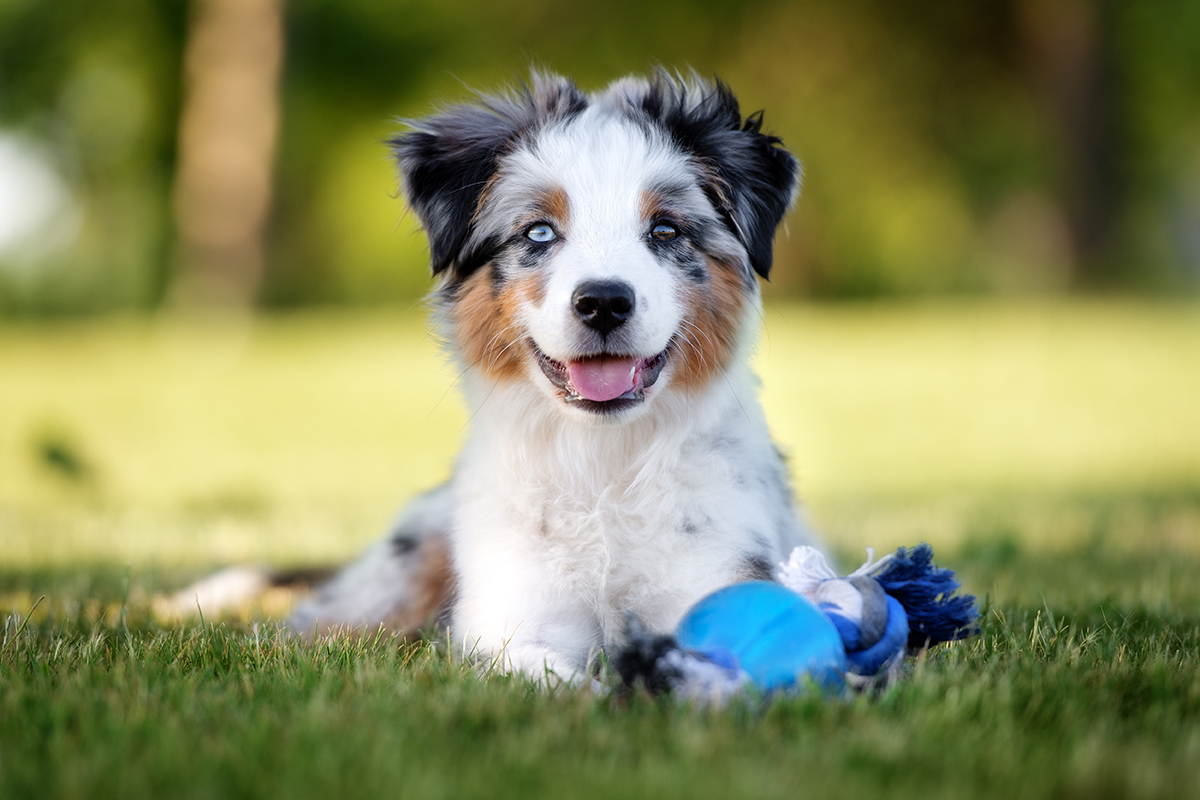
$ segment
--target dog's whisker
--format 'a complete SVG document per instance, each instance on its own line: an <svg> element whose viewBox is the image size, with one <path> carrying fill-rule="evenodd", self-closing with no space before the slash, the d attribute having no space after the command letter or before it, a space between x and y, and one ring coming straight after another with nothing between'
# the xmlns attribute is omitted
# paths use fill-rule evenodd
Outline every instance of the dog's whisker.
<svg viewBox="0 0 1200 800"><path fill-rule="evenodd" d="M425 335L422 341L436 335L437 332L450 316L453 312L453 305L446 305L443 309L436 300L430 303L435 310L435 317L427 327Z"/></svg>
<svg viewBox="0 0 1200 800"><path fill-rule="evenodd" d="M460 429L460 432L467 429L478 414L487 403L501 380L498 376L492 383L487 394L484 397L477 405L463 425Z"/></svg>
<svg viewBox="0 0 1200 800"><path fill-rule="evenodd" d="M458 372L443 394L431 409L427 417L431 417L436 410L462 378L465 375L473 369L482 365L485 356L492 343L507 331L513 328L516 324L510 324L494 336L485 348L485 355L481 355L473 364L468 365ZM504 350L516 343L517 340L513 340L493 358L489 362L486 368L489 371L494 368L498 360L499 356L503 354Z"/></svg>
<svg viewBox="0 0 1200 800"><path fill-rule="evenodd" d="M466 366L456 374L454 378L443 394L431 409L427 418L432 416L432 415L462 378L466 374L473 368L478 367L482 364L484 356L482 356L474 363ZM488 344L488 347L507 330L511 329L515 325L511 324L503 330L495 335ZM495 358L488 365L489 370L495 366Z"/></svg>
<svg viewBox="0 0 1200 800"><path fill-rule="evenodd" d="M509 349L518 344L519 340L517 339L513 339L500 350L496 352L489 365L489 369L494 370L498 364L500 359Z"/></svg>
<svg viewBox="0 0 1200 800"><path fill-rule="evenodd" d="M492 336L484 346L483 350L486 352L490 350L493 344L506 333L516 327L516 323L509 323Z"/></svg>
<svg viewBox="0 0 1200 800"><path fill-rule="evenodd" d="M716 365L722 375L725 382L747 421L751 421L749 415L742 403L739 395L729 377L727 369L724 365L717 363ZM703 330L689 321L685 321L689 326L697 331L707 339L711 347L713 347L715 353L715 346L712 341Z"/></svg>
<svg viewBox="0 0 1200 800"><path fill-rule="evenodd" d="M691 329L703 336L708 343L713 353L717 353L718 349L706 332L699 326L685 318L681 321Z"/></svg>
<svg viewBox="0 0 1200 800"><path fill-rule="evenodd" d="M519 341L514 337L498 351L493 352L493 345L504 335L518 326L515 322L507 325L491 338L485 346L480 360L491 354L485 369L488 371L493 371L499 362L500 357L511 347Z"/></svg>
<svg viewBox="0 0 1200 800"><path fill-rule="evenodd" d="M443 394L430 410L427 419L430 418L456 385L461 378L470 370L470 367L465 367L457 373Z"/></svg>
<svg viewBox="0 0 1200 800"><path fill-rule="evenodd" d="M700 347L699 342L688 332L681 330L684 340L690 347L696 358L698 365L702 367L707 366L708 360L704 349ZM689 321L685 319L680 321L690 329L695 331L708 338L704 331ZM711 347L711 338L709 342Z"/></svg>
<svg viewBox="0 0 1200 800"><path fill-rule="evenodd" d="M730 391L746 419L750 421L749 415L742 403L740 398L732 382L729 377L728 372L724 365L717 363L716 365ZM704 330L690 321L685 319L681 322L686 325L691 329L696 331L706 339L715 353L716 347L712 340Z"/></svg>

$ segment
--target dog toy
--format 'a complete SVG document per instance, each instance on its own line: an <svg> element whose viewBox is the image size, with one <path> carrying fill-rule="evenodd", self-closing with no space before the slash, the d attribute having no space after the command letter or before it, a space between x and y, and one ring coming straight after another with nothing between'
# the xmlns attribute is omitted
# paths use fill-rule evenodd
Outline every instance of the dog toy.
<svg viewBox="0 0 1200 800"><path fill-rule="evenodd" d="M846 577L838 577L815 547L797 547L776 574L778 582L752 581L731 585L704 597L686 613L672 636L652 636L636 618L628 619L627 644L613 662L626 688L642 685L653 693L667 693L719 703L750 688L767 694L813 687L826 693L840 693L846 684L858 689L884 684L896 675L905 655L977 634L975 597L953 595L960 585L952 571L935 567L928 543L909 549L902 548L876 561L869 549L867 563Z"/></svg>

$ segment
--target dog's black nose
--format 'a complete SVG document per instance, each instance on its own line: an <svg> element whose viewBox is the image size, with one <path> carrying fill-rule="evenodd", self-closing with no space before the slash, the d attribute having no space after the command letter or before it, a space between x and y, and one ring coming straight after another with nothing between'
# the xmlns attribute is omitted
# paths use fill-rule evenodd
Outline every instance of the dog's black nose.
<svg viewBox="0 0 1200 800"><path fill-rule="evenodd" d="M584 324L605 336L628 320L633 314L635 303L634 289L628 284L622 281L608 280L604 281L587 281L578 286L571 297L574 313Z"/></svg>

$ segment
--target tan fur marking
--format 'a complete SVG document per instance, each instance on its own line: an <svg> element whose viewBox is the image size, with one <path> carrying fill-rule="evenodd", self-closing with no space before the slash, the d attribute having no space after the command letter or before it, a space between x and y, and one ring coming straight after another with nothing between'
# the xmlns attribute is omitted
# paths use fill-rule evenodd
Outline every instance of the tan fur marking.
<svg viewBox="0 0 1200 800"><path fill-rule="evenodd" d="M545 274L538 270L512 282L513 289L522 301L539 308L544 301L545 291Z"/></svg>
<svg viewBox="0 0 1200 800"><path fill-rule="evenodd" d="M685 301L689 309L681 329L680 344L674 357L680 362L674 377L683 387L691 391L701 390L729 364L736 347L745 296L744 281L737 267L710 258L710 280L703 285L689 286L685 291Z"/></svg>
<svg viewBox="0 0 1200 800"><path fill-rule="evenodd" d="M721 204L727 209L732 207L729 195L729 187L716 168L709 164L701 163L700 167L705 183L714 190Z"/></svg>
<svg viewBox="0 0 1200 800"><path fill-rule="evenodd" d="M494 380L514 380L523 377L525 372L522 362L528 355L523 333L515 321L522 300L535 300L543 290L535 277L506 283L497 294L491 278L492 265L488 265L472 274L460 287L453 311L456 337L467 365L480 370L485 376Z"/></svg>
<svg viewBox="0 0 1200 800"><path fill-rule="evenodd" d="M448 546L443 536L429 536L424 539L417 554L420 564L411 601L398 603L379 623L365 626L336 621L332 622L319 621L315 632L317 636L359 638L373 636L381 629L408 639L415 639L426 629L437 622L440 615L445 611L453 593L454 579ZM306 637L314 631L300 631Z"/></svg>
<svg viewBox="0 0 1200 800"><path fill-rule="evenodd" d="M490 176L484 185L476 202L476 205L472 215L471 223L475 224L478 220L480 213L489 201L491 195L494 190L498 180L498 173Z"/></svg>
<svg viewBox="0 0 1200 800"><path fill-rule="evenodd" d="M544 277L540 272L505 281L498 293L492 280L493 265L487 265L470 276L459 288L453 314L458 341L468 365L478 369L487 377L496 380L512 380L524 376L523 360L530 354L516 322L522 302L540 307L545 293ZM555 223L559 231L565 233L569 224L569 200L565 190L557 186L541 195L534 206L538 214ZM490 181L480 202L481 207L493 185Z"/></svg>
<svg viewBox="0 0 1200 800"><path fill-rule="evenodd" d="M561 187L557 187L544 193L539 199L536 205L537 210L551 221L555 222L560 232L566 234L570 221L570 207L568 195Z"/></svg>
<svg viewBox="0 0 1200 800"><path fill-rule="evenodd" d="M452 593L453 579L449 550L446 542L439 537L431 537L424 540L421 546L423 559L415 599L411 606L395 609L384 623L386 629L412 637L417 636L425 626L430 625L445 608Z"/></svg>
<svg viewBox="0 0 1200 800"><path fill-rule="evenodd" d="M663 209L666 204L664 198L658 193L647 190L643 190L641 194L639 209L640 214L643 220L650 221L658 218L663 215Z"/></svg>

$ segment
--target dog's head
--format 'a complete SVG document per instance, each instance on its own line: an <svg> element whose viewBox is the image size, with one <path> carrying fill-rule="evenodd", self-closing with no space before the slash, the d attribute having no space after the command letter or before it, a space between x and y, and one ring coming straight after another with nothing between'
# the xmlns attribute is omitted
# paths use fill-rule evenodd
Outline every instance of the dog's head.
<svg viewBox="0 0 1200 800"><path fill-rule="evenodd" d="M799 165L776 138L761 132L761 114L742 120L736 99L726 86L659 73L649 80L625 79L590 97L565 79L540 75L515 95L482 96L477 104L457 106L420 122L391 141L400 165L404 191L427 233L440 302L447 304L455 343L467 366L493 381L534 381L552 401L576 414L625 417L663 391L699 391L727 366L738 347L746 310L758 295L757 275L769 275L774 231L798 190Z"/></svg>

